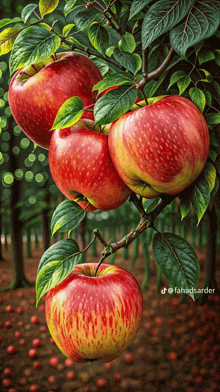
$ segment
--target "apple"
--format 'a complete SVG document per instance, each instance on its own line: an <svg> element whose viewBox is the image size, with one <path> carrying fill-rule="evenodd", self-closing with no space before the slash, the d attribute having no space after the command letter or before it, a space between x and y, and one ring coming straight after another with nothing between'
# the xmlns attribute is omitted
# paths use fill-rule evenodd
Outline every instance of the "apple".
<svg viewBox="0 0 220 392"><path fill-rule="evenodd" d="M55 183L62 193L68 198L76 201L81 206L87 210L96 210L94 209L107 210L114 209L120 206L128 197L132 192L123 182L117 172L113 164L109 153L108 144L108 136L104 134L100 133L100 127L94 127L94 120L83 119L73 126L65 129L55 130L51 138L49 149L49 161L50 171Z"/></svg>
<svg viewBox="0 0 220 392"><path fill-rule="evenodd" d="M152 198L157 196L161 193L176 194L182 191L194 181L199 175L203 169L207 159L209 151L209 136L208 127L202 114L198 108L189 100L181 96L166 96L154 103L129 113L123 115L111 125L109 135L109 148L112 160L118 172L122 179L132 191L145 198Z"/></svg>
<svg viewBox="0 0 220 392"><path fill-rule="evenodd" d="M55 54L48 59L44 61L28 66L17 71L10 83L8 96L10 108L15 120L26 135L38 145L48 150L50 140L52 133L50 130L53 124L59 109L66 100L74 96L79 96L83 101L85 107L95 103L96 99L96 92L92 92L92 87L102 79L101 73L96 65L86 56L80 53L64 52L63 53ZM82 117L94 119L93 112L85 112Z"/></svg>
<svg viewBox="0 0 220 392"><path fill-rule="evenodd" d="M55 287L49 290L46 297L45 310L46 319L49 330L57 345L66 357L77 362L83 362L97 360L104 362L110 362L119 356L128 346L134 338L141 323L143 307L143 299L141 290L135 278L129 272L115 265L101 264L95 277L95 274L98 263L86 263L76 265L68 277Z"/></svg>

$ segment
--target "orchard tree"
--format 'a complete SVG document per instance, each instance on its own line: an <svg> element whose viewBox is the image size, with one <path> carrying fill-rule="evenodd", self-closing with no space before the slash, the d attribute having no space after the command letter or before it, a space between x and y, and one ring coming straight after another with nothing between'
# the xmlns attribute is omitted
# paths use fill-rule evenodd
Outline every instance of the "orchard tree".
<svg viewBox="0 0 220 392"><path fill-rule="evenodd" d="M172 288L182 289L194 299L194 293L199 277L199 264L197 256L191 244L179 234L164 231L157 222L175 199L182 221L193 211L196 217L195 225L201 224L206 212L215 214L215 227L219 207L220 139L219 129L220 119L219 109L220 97L219 75L220 71L219 31L220 5L218 0L103 0L75 0L63 1L40 0L39 4L29 3L15 19L7 18L0 21L0 55L10 53L9 65L12 78L9 89L9 102L12 113L19 126L33 142L49 150L49 163L51 175L59 189L66 197L55 210L51 220L52 235L59 232L68 232L68 238L58 241L44 253L39 264L36 286L37 303L44 294L53 290L55 297L58 290L71 280L74 274L73 270L83 254L98 240L104 247L95 271L92 267L89 272L94 276L101 274L103 262L122 248L126 249L134 241L139 241L139 235L148 246L152 238L152 250L160 272L164 274ZM89 213L96 210L109 210L117 208L129 199L139 214L140 221L117 241L106 241L100 231L94 227L92 239L83 250L70 235ZM50 300L48 300L48 322L51 323ZM149 270L149 263L147 259L145 268Z"/></svg>

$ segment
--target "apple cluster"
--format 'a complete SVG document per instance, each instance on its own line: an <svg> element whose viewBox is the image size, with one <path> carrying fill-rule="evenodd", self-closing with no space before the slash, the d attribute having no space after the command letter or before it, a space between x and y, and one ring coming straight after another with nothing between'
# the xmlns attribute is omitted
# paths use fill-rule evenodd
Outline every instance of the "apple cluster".
<svg viewBox="0 0 220 392"><path fill-rule="evenodd" d="M9 102L12 114L20 127L28 137L38 145L49 150L49 163L51 174L60 191L68 198L77 202L82 207L89 211L98 209L105 210L115 209L125 202L132 191L125 184L115 169L110 156L108 144L108 135L102 134L99 127L94 128L94 118L92 110L83 112L81 123L69 128L51 131L58 111L65 101L74 96L79 96L82 100L85 107L93 108L97 98L97 93L92 91L94 85L102 79L99 69L87 56L78 53L66 52L54 55L42 62L28 66L18 71L13 77L9 87Z"/></svg>
<svg viewBox="0 0 220 392"><path fill-rule="evenodd" d="M55 54L45 61L25 67L15 74L9 86L9 102L12 113L18 124L28 137L42 147L49 150L49 164L52 177L60 190L67 198L75 201L87 211L115 209L127 200L132 191L145 198L153 198L163 193L176 194L188 187L199 175L203 169L209 153L209 134L207 124L200 110L189 100L180 96L166 96L151 104L126 113L110 125L109 135L102 133L102 129L95 124L93 110L84 111L81 119L73 126L51 131L59 109L67 99L77 96L81 98L85 107L93 108L98 98L92 87L102 79L99 69L89 58L82 54L66 52ZM80 362L99 360L105 362L112 361L124 351L134 338L141 322L143 306L143 299L140 287L134 277L127 271L119 267L103 264L98 268L96 263L76 265L71 273L55 287L47 292L45 311L48 327L53 338L59 348L69 359ZM101 94L108 93L109 88Z"/></svg>
<svg viewBox="0 0 220 392"><path fill-rule="evenodd" d="M100 126L95 126L93 108L98 96L92 89L102 78L101 74L98 68L89 58L82 54L69 52L55 54L45 61L25 67L15 74L9 86L9 102L12 113L18 124L28 137L38 145L49 150L49 163L51 174L60 191L68 198L77 202L80 206L88 211L97 210L109 210L117 208L126 201L132 191L145 198L154 198L162 193L176 194L182 191L192 183L199 175L203 169L209 153L209 134L207 124L200 110L189 100L181 96L166 96L152 104L124 114L110 126L109 135L103 134ZM55 118L59 109L65 101L74 96L81 97L84 107L88 107L92 110L85 110L80 121L71 127L51 131ZM109 89L100 94L105 94Z"/></svg>

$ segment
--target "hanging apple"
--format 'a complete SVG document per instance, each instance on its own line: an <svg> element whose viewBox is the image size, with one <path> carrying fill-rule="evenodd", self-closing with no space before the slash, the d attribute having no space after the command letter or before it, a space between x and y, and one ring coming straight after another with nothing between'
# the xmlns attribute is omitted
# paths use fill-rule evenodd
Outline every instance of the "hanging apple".
<svg viewBox="0 0 220 392"><path fill-rule="evenodd" d="M98 263L77 264L70 275L54 288L50 289L46 296L45 311L48 328L59 349L70 359L77 362L83 362L97 360L104 362L111 361L120 355L128 346L132 341L141 323L143 306L143 299L141 290L135 278L128 272L120 267L106 264L101 264L96 275L95 274Z"/></svg>
<svg viewBox="0 0 220 392"><path fill-rule="evenodd" d="M209 133L207 124L200 110L189 100L181 96L167 96L156 102L130 113L126 113L111 125L109 135L109 148L112 160L118 173L129 188L137 194L145 198L152 198L157 196L161 193L176 194L182 191L192 183L199 175L203 169L207 159L209 151Z"/></svg>
<svg viewBox="0 0 220 392"><path fill-rule="evenodd" d="M44 148L48 149L52 132L50 132L58 111L64 102L71 97L78 96L82 99L85 107L94 104L96 100L96 92L92 92L92 87L102 79L101 73L96 65L87 56L77 53L65 52L63 53L55 54L48 59L39 63L31 65L17 71L11 81L9 88L9 102L10 108L15 120L26 135L38 145ZM94 119L93 112L85 111L82 117L85 118Z"/></svg>
<svg viewBox="0 0 220 392"><path fill-rule="evenodd" d="M127 200L131 192L121 179L116 170L113 164L109 153L108 144L108 136L104 134L100 133L100 127L94 127L94 121L90 120L81 120L79 123L71 127L54 131L51 140L49 148L49 164L51 174L57 186L64 195L68 198L77 201L79 205L88 210L100 209L101 210L110 210L118 207Z"/></svg>

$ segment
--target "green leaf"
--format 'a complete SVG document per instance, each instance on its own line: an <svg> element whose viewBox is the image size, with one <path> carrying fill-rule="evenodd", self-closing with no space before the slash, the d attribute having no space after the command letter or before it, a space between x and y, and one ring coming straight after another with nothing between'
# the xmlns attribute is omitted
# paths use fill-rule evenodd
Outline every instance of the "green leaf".
<svg viewBox="0 0 220 392"><path fill-rule="evenodd" d="M209 204L210 200L210 189L209 184L205 176L206 175L201 175L197 181L196 181L193 193L192 202L193 207L198 219L198 225L202 218Z"/></svg>
<svg viewBox="0 0 220 392"><path fill-rule="evenodd" d="M65 279L71 272L75 266L79 261L81 256L78 245L76 241L72 239L64 239L52 245L43 255L40 261L38 268L36 283L36 307L40 299L43 295L47 293L50 289L55 287Z"/></svg>
<svg viewBox="0 0 220 392"><path fill-rule="evenodd" d="M136 53L133 53L133 57L135 58L136 64L136 69L134 70L134 74L138 74L136 73L141 69L142 65L142 59L140 55Z"/></svg>
<svg viewBox="0 0 220 392"><path fill-rule="evenodd" d="M86 215L86 211L81 208L77 203L71 200L63 200L58 206L54 212L52 217L51 220L51 228L52 236L57 232L67 232L76 228Z"/></svg>
<svg viewBox="0 0 220 392"><path fill-rule="evenodd" d="M64 9L64 13L65 17L69 14L75 4L77 0L69 0L65 6Z"/></svg>
<svg viewBox="0 0 220 392"><path fill-rule="evenodd" d="M122 37L118 44L118 46L121 51L125 51L131 53L132 54L136 47L136 43L134 38L132 34L128 32L126 32Z"/></svg>
<svg viewBox="0 0 220 392"><path fill-rule="evenodd" d="M143 9L146 5L152 1L153 0L133 0L132 4L131 5L129 19L131 19L133 17Z"/></svg>
<svg viewBox="0 0 220 392"><path fill-rule="evenodd" d="M154 257L158 265L162 272L168 280L172 288L184 291L188 294L194 299L194 289L196 288L199 278L199 274L200 270L197 256L194 250L190 244L184 239L175 234L169 233L156 233L153 239L152 245L152 249Z"/></svg>
<svg viewBox="0 0 220 392"><path fill-rule="evenodd" d="M149 199L144 199L143 208L144 206L145 212L148 214L149 213L156 207L160 200L160 197L155 197L157 198Z"/></svg>
<svg viewBox="0 0 220 392"><path fill-rule="evenodd" d="M94 58L92 58L92 60L97 66L103 77L109 70L109 64L106 64L108 63L102 60L97 57Z"/></svg>
<svg viewBox="0 0 220 392"><path fill-rule="evenodd" d="M22 18L24 22L26 22L31 14L32 14L32 12L36 9L38 5L34 4L28 4L27 6L23 8L21 15Z"/></svg>
<svg viewBox="0 0 220 392"><path fill-rule="evenodd" d="M183 94L183 93L187 88L191 82L192 80L190 76L185 76L187 77L182 78L179 80L178 80L177 84L179 91L179 95Z"/></svg>
<svg viewBox="0 0 220 392"><path fill-rule="evenodd" d="M205 49L207 48L203 48L199 51L198 60L200 65L205 62L210 61L215 59L215 55L213 51L211 50Z"/></svg>
<svg viewBox="0 0 220 392"><path fill-rule="evenodd" d="M146 15L143 22L142 27L142 46L144 50L156 39L176 25L181 21L188 12L195 0L159 0L151 6Z"/></svg>
<svg viewBox="0 0 220 392"><path fill-rule="evenodd" d="M88 30L88 37L90 41L96 50L100 52L104 55L109 45L109 42L110 40L108 32L105 27L104 27L100 24L96 22L92 23L94 24L91 24Z"/></svg>
<svg viewBox="0 0 220 392"><path fill-rule="evenodd" d="M10 70L11 74L18 69L23 67L29 65L45 60L56 52L60 45L60 38L53 33L43 28L36 26L31 26L26 29L20 32L15 41L12 50L10 58Z"/></svg>
<svg viewBox="0 0 220 392"><path fill-rule="evenodd" d="M132 84L133 84L131 79L125 74L122 74L118 73L120 74L110 75L112 76L107 76L100 81L93 87L93 91L98 90L98 94L102 93L102 92L111 87L121 85L128 83L131 85Z"/></svg>
<svg viewBox="0 0 220 392"><path fill-rule="evenodd" d="M217 29L219 24L219 17L218 13L213 5L209 2L201 2L197 1L194 6L190 10L190 12L184 22L173 29L170 34L170 42L174 49L180 56L185 57L187 49L192 46L195 45L204 39L212 36Z"/></svg>
<svg viewBox="0 0 220 392"><path fill-rule="evenodd" d="M173 74L172 75L170 79L170 82L168 87L167 90L172 86L181 78L186 77L186 75L185 71L181 70L177 71Z"/></svg>
<svg viewBox="0 0 220 392"><path fill-rule="evenodd" d="M6 54L10 52L16 39L16 37L20 31L20 29L14 28L6 28L8 29L4 29L0 34L0 55Z"/></svg>
<svg viewBox="0 0 220 392"><path fill-rule="evenodd" d="M92 8L88 9L90 10L85 10L78 13L76 14L74 18L74 22L79 30L81 31L85 29L89 26L95 21L100 21L101 16L99 14L96 9ZM85 7L83 8L85 9Z"/></svg>
<svg viewBox="0 0 220 392"><path fill-rule="evenodd" d="M181 218L182 220L187 216L190 211L191 204L191 200L186 198L181 198L180 201L180 208Z"/></svg>
<svg viewBox="0 0 220 392"><path fill-rule="evenodd" d="M206 115L205 113L205 118L208 125L215 125L220 124L220 113L207 113Z"/></svg>
<svg viewBox="0 0 220 392"><path fill-rule="evenodd" d="M133 86L128 86L124 85L107 93L96 102L94 109L95 123L98 125L104 125L112 122L119 118L123 114L127 112L134 104L137 98L137 89Z"/></svg>
<svg viewBox="0 0 220 392"><path fill-rule="evenodd" d="M84 107L83 102L81 98L77 96L75 96L66 100L59 110L58 112L51 130L56 129L63 129L69 127L70 127L76 123L81 117L84 111Z"/></svg>
<svg viewBox="0 0 220 392"><path fill-rule="evenodd" d="M65 26L64 27L62 33L62 35L67 36L72 29L75 25L76 24L69 24Z"/></svg>
<svg viewBox="0 0 220 392"><path fill-rule="evenodd" d="M211 193L215 186L216 176L216 170L214 166L211 162L207 162L205 166L203 174L207 181L209 185L209 189L210 193Z"/></svg>
<svg viewBox="0 0 220 392"><path fill-rule="evenodd" d="M122 51L117 48L115 48L113 54L114 57L116 61L117 61L125 68L134 74L136 73L137 64L136 59L132 54L124 51Z"/></svg>
<svg viewBox="0 0 220 392"><path fill-rule="evenodd" d="M144 92L147 98L149 98L153 97L156 92L162 83L166 76L166 73L164 73L157 81L153 80L147 83L147 84L144 88Z"/></svg>
<svg viewBox="0 0 220 392"><path fill-rule="evenodd" d="M40 13L42 18L46 15L54 11L57 7L59 3L59 0L40 0L39 3L39 7Z"/></svg>
<svg viewBox="0 0 220 392"><path fill-rule="evenodd" d="M17 23L22 21L22 19L18 17L12 19L8 18L7 18L0 20L0 29L7 25L14 23Z"/></svg>
<svg viewBox="0 0 220 392"><path fill-rule="evenodd" d="M193 87L189 90L189 94L191 99L197 106L201 111L202 112L203 112L206 104L206 99L204 94L203 91L195 87Z"/></svg>

